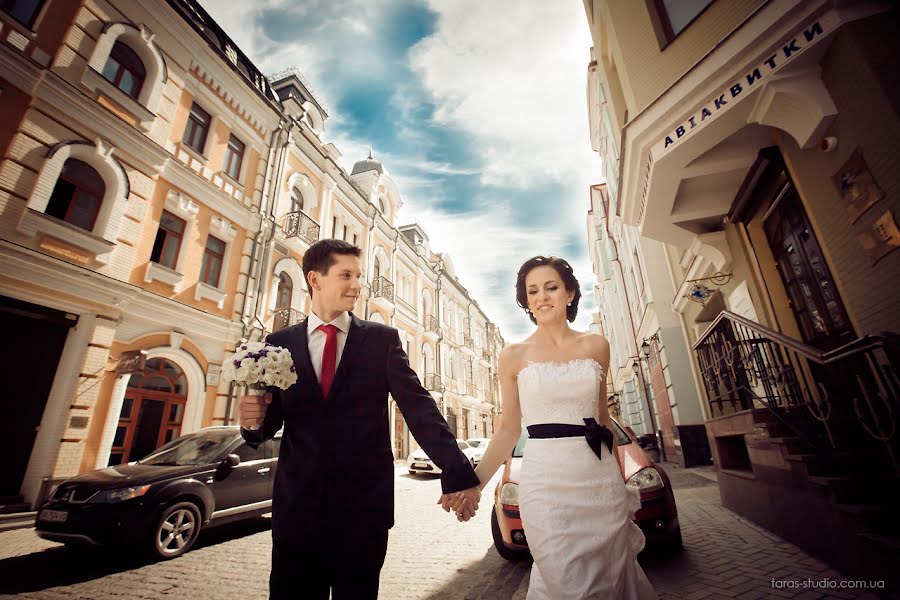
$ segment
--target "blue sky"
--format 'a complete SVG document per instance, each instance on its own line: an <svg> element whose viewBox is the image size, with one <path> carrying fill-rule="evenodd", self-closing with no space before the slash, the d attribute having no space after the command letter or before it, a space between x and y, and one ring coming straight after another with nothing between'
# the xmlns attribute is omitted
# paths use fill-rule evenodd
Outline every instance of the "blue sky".
<svg viewBox="0 0 900 600"><path fill-rule="evenodd" d="M575 328L586 330L593 309L593 281L587 250L585 217L589 202L589 184L599 182L599 158L590 150L585 89L590 40L582 2L532 0L380 0L366 3L359 0L258 0L253 3L200 0L204 7L264 73L272 73L294 66L302 72L329 113L324 140L335 143L342 153L341 166L348 170L372 148L396 182L404 202L397 224L418 221L431 239L432 250L449 252L459 278L509 341L519 341L534 329L515 302L513 285L519 265L534 254L556 254L572 262L584 295Z"/></svg>

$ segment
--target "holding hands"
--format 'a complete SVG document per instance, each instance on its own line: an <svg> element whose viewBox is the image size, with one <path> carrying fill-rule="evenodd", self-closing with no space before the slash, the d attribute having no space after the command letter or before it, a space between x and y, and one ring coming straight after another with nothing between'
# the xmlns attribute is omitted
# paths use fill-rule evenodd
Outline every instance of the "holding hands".
<svg viewBox="0 0 900 600"><path fill-rule="evenodd" d="M439 498L438 502L447 513L453 510L457 518L461 522L467 521L474 515L478 508L481 495L480 485L469 489L443 495Z"/></svg>

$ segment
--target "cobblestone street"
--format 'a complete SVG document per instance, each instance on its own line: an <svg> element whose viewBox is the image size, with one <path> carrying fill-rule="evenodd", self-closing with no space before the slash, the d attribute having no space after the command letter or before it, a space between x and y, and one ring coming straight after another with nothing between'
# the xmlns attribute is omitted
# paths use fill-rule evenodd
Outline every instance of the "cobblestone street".
<svg viewBox="0 0 900 600"><path fill-rule="evenodd" d="M225 526L202 534L197 547L182 558L162 563L144 564L116 554L89 549L73 551L37 538L31 528L0 533L0 590L5 598L265 598L271 544L267 518L248 523ZM851 591L831 590L773 589L771 580L839 579L839 575L798 549L722 508L711 471L668 469L676 494L686 550L676 555L647 555L640 560L661 598L876 598ZM477 517L463 525L434 505L441 489L438 478L412 478L398 466L396 520L382 577L382 599L477 600L526 598L530 562L507 562L494 551L490 533L490 501L487 496Z"/></svg>

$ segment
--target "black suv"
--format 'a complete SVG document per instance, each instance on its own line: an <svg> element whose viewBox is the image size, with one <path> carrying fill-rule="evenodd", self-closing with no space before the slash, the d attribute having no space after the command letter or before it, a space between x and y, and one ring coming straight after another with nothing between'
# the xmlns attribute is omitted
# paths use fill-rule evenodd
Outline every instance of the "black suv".
<svg viewBox="0 0 900 600"><path fill-rule="evenodd" d="M196 540L201 528L261 515L271 511L273 484L281 438L277 436L254 449L244 442L236 425L206 428L173 440L139 461L86 473L62 482L41 507L36 520L36 534L43 538L68 544L86 543L100 545L127 544L140 546L153 558L170 559L187 552Z"/></svg>

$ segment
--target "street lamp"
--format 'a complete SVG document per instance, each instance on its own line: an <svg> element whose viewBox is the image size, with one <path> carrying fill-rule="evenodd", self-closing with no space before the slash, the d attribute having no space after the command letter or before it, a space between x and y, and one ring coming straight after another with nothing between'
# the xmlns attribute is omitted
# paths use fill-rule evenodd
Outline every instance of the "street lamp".
<svg viewBox="0 0 900 600"><path fill-rule="evenodd" d="M654 339L658 340L658 336L655 334L649 338L645 338L642 343L640 349L642 355L628 357L633 360L632 367L634 374L640 378L646 400L649 413L650 426L653 436L657 438L661 460L666 461L665 450L661 433L657 436L657 428L654 419L654 413L650 401L650 397L646 379L643 375L640 361L647 361L649 371L650 339Z"/></svg>

